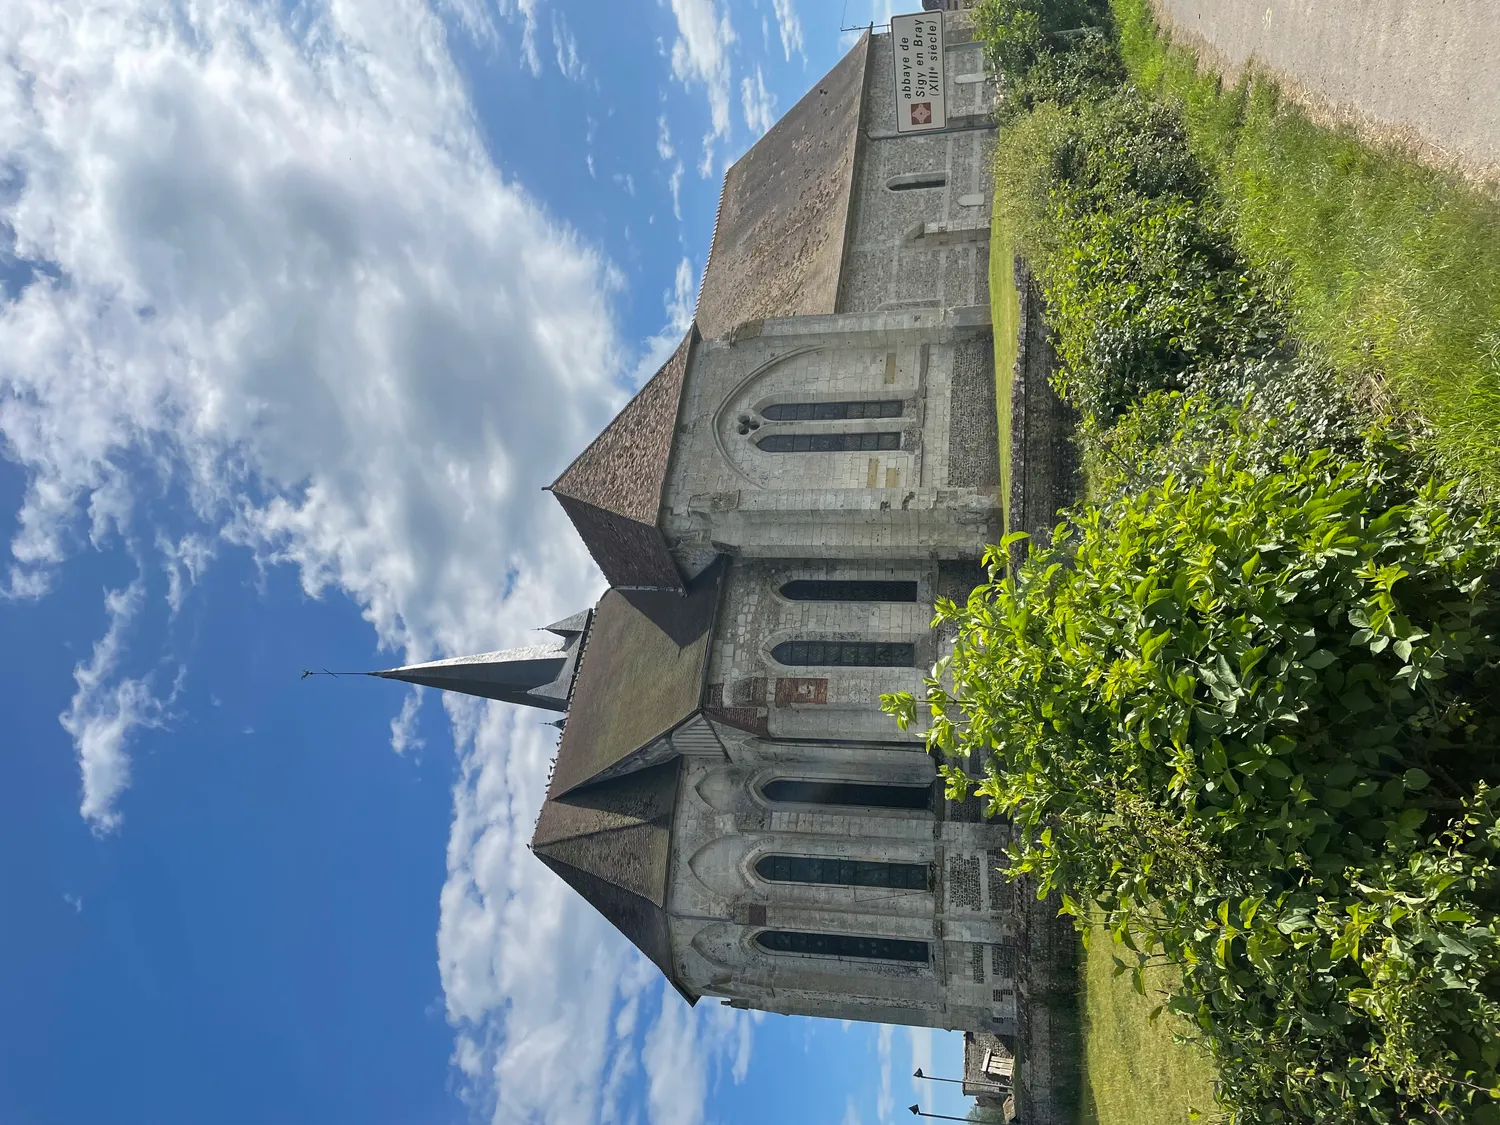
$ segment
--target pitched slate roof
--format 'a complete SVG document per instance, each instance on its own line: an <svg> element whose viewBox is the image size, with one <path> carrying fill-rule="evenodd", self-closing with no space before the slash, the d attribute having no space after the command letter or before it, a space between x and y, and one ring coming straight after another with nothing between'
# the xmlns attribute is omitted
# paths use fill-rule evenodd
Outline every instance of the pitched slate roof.
<svg viewBox="0 0 1500 1125"><path fill-rule="evenodd" d="M546 800L532 842L532 851L640 949L692 1003L698 998L681 987L673 964L665 909L670 859L670 831L682 761L675 760Z"/></svg>
<svg viewBox="0 0 1500 1125"><path fill-rule="evenodd" d="M657 525L685 374L697 329L691 328L672 356L592 443L560 475L551 487L611 586L681 590L682 581Z"/></svg>
<svg viewBox="0 0 1500 1125"><path fill-rule="evenodd" d="M609 590L597 605L582 659L554 769L550 793L562 794L586 784L693 715L702 703L711 634L725 571L720 561L695 579L684 596L666 592Z"/></svg>
<svg viewBox="0 0 1500 1125"><path fill-rule="evenodd" d="M726 173L710 254L698 300L696 319L704 338L720 337L746 321L774 317L834 313L842 266L869 45L868 33Z"/></svg>

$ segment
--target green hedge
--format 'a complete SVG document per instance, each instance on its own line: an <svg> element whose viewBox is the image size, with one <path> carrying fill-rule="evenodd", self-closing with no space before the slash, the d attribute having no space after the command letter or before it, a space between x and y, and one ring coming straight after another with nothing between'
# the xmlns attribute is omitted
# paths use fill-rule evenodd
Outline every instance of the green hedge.
<svg viewBox="0 0 1500 1125"><path fill-rule="evenodd" d="M1241 1122L1500 1120L1500 920L1500 795L1486 787L1500 765L1500 516L1433 479L1412 476L1406 452L1372 435L1368 460L1301 452L1269 422L1175 395L1179 471L1107 503L1082 508L1013 576L997 577L962 606L941 604L938 617L960 627L955 653L928 684L929 746L948 757L983 749L991 761L979 791L1020 830L1015 864L1087 921L1102 922L1143 953L1180 964L1185 987L1170 1005L1197 1023L1215 1056L1223 1102ZM918 714L912 697L888 697L885 704L906 724ZM949 768L950 788L964 790L968 779ZM1265 450L1284 449L1271 467Z"/></svg>

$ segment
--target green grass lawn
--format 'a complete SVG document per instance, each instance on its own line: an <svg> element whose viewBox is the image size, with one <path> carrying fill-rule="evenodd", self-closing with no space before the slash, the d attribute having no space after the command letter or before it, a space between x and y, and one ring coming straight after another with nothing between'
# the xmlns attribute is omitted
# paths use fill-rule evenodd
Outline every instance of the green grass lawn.
<svg viewBox="0 0 1500 1125"><path fill-rule="evenodd" d="M995 359L996 403L998 427L1001 497L1006 530L1009 530L1010 473L1011 465L1011 390L1018 347L1019 299L1014 285L1013 250L1003 224L992 220L989 268L989 279ZM997 182L997 195L1003 186Z"/></svg>
<svg viewBox="0 0 1500 1125"><path fill-rule="evenodd" d="M1500 201L1401 154L1365 146L1349 131L1322 127L1280 97L1274 82L1257 80L1224 90L1215 74L1200 74L1194 53L1168 43L1153 23L1150 0L1111 0L1120 30L1122 51L1132 77L1143 87L1182 104L1193 150L1214 170L1239 246L1286 289L1298 338L1372 393L1377 404L1414 412L1432 426L1434 449L1450 469L1472 473L1491 494L1500 494Z"/></svg>
<svg viewBox="0 0 1500 1125"><path fill-rule="evenodd" d="M1146 973L1147 997L1135 993L1128 973L1114 978L1113 943L1109 933L1097 928L1091 935L1088 950L1080 966L1084 1065L1082 1125L1186 1125L1190 1109L1211 1117L1215 1107L1212 1092L1213 1068L1208 1056L1194 1045L1174 1042L1173 1031L1190 1027L1170 1012L1164 1012L1153 1025L1148 1016L1154 1007L1165 1000L1156 990L1169 991L1173 982L1163 969Z"/></svg>

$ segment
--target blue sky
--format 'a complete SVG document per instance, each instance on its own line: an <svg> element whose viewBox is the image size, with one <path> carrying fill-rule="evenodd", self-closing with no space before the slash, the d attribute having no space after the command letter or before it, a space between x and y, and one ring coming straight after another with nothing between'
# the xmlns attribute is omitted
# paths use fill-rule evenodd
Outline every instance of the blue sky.
<svg viewBox="0 0 1500 1125"><path fill-rule="evenodd" d="M0 1121L10 1123L509 1123L891 1122L919 1093L925 1108L961 1112L948 1087L913 1091L912 1066L956 1074L958 1037L686 1007L611 928L525 852L556 733L535 715L361 680L297 680L301 667L362 668L521 643L533 628L593 602L603 583L561 514L541 491L676 343L691 312L724 168L834 63L848 41L838 25L888 17L885 0L343 0L278 6L231 0L22 0L0 7L0 522L9 554L0 571L0 681L7 721L0 763Z"/></svg>

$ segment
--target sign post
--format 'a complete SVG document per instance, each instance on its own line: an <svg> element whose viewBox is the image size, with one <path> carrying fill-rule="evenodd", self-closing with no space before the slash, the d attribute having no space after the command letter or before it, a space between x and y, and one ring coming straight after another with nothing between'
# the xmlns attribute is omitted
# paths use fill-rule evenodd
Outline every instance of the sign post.
<svg viewBox="0 0 1500 1125"><path fill-rule="evenodd" d="M926 132L946 127L943 20L941 13L892 16L890 24L894 63L896 125L898 133Z"/></svg>

